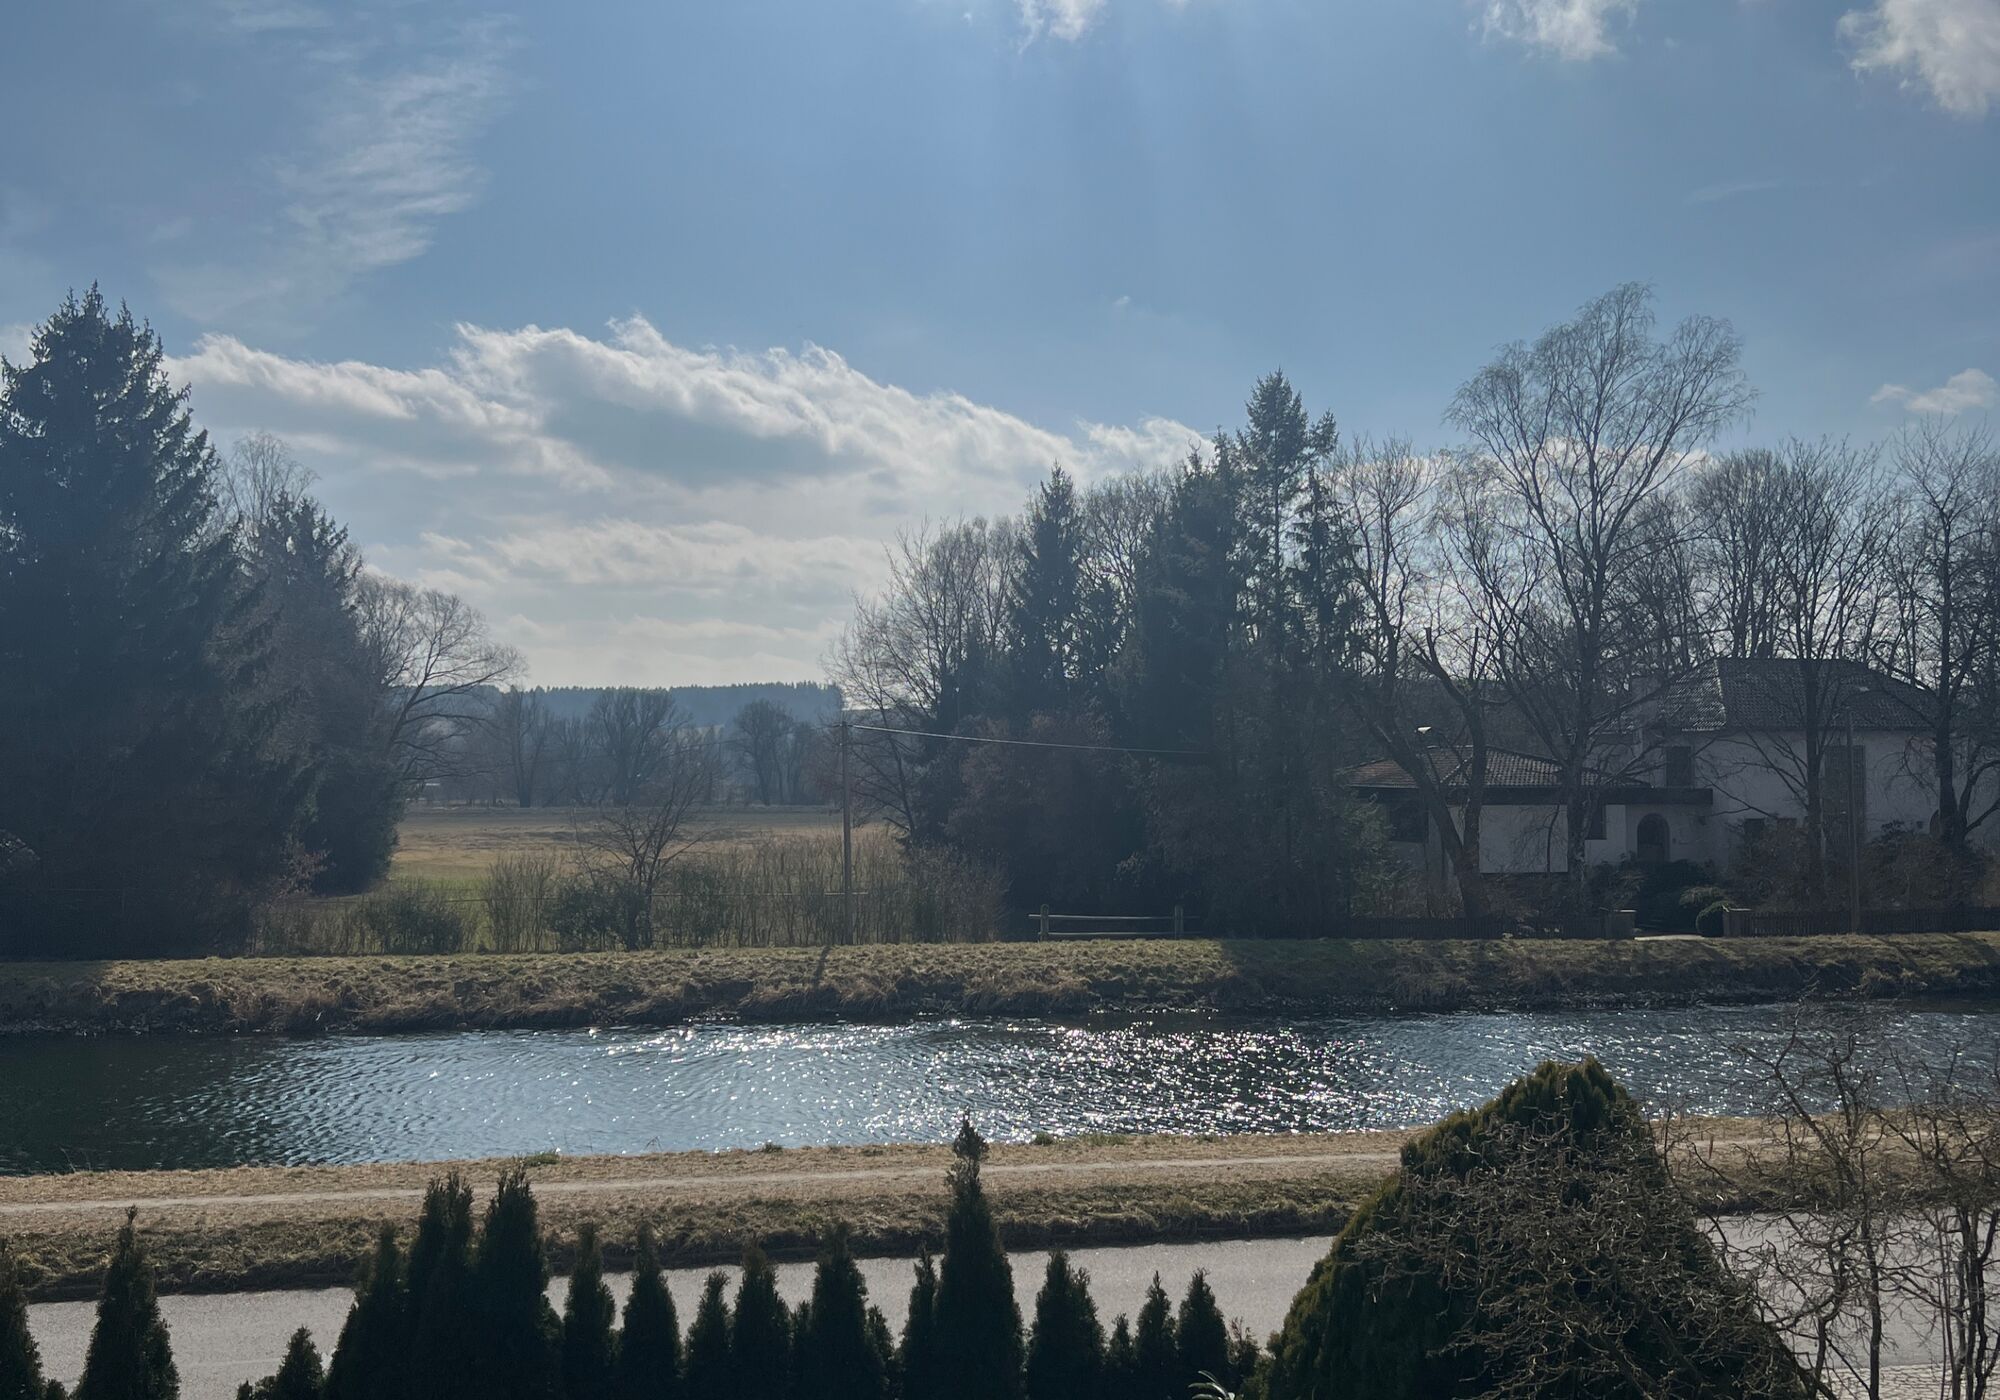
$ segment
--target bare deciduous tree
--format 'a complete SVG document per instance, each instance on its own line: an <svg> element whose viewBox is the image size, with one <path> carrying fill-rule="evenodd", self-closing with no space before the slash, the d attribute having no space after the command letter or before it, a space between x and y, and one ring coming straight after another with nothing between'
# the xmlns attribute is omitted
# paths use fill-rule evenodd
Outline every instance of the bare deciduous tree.
<svg viewBox="0 0 2000 1400"><path fill-rule="evenodd" d="M451 773L462 758L465 738L487 715L486 691L520 673L523 664L517 651L494 640L481 614L457 596L378 575L365 575L356 592L362 630L387 696L386 747L405 782L417 783Z"/></svg>
<svg viewBox="0 0 2000 1400"><path fill-rule="evenodd" d="M659 724L645 778L602 805L577 827L576 840L587 869L618 894L628 947L652 947L656 932L655 896L670 865L698 844L702 834L688 819L713 786L712 749L705 735L689 726L677 708L670 707Z"/></svg>

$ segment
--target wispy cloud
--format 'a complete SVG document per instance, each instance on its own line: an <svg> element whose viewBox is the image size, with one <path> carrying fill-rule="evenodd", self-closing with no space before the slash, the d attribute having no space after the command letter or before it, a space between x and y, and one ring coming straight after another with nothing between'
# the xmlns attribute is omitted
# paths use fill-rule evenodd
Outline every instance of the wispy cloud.
<svg viewBox="0 0 2000 1400"><path fill-rule="evenodd" d="M1771 178L1753 178L1715 183L1689 192L1684 202L1691 207L1719 203L1746 196L1777 191L1787 187L1787 181Z"/></svg>
<svg viewBox="0 0 2000 1400"><path fill-rule="evenodd" d="M1969 368L1949 377L1943 384L1927 390L1913 390L1902 385L1884 384L1870 399L1877 404L1894 403L1913 413L1953 415L1968 411L1992 408L2000 399L2000 385L1992 376L1977 368Z"/></svg>
<svg viewBox="0 0 2000 1400"><path fill-rule="evenodd" d="M1905 86L1924 89L1943 109L1968 118L1983 117L2000 95L2000 0L1876 0L1872 7L1847 13L1839 22L1840 35L1853 47L1852 65L1861 72L1880 71L1897 75Z"/></svg>
<svg viewBox="0 0 2000 1400"><path fill-rule="evenodd" d="M219 24L300 77L304 120L299 144L263 165L264 210L235 239L203 225L190 229L155 272L175 309L202 323L291 324L369 274L420 256L430 245L439 222L473 204L484 178L471 149L505 101L508 43L506 27L490 20L415 28L392 14L349 14L335 32L315 6L281 0L229 0L216 10Z"/></svg>
<svg viewBox="0 0 2000 1400"><path fill-rule="evenodd" d="M1108 0L1016 0L1026 40L1030 42L1044 35L1072 42L1081 39L1098 19Z"/></svg>
<svg viewBox="0 0 2000 1400"><path fill-rule="evenodd" d="M1618 50L1610 32L1614 18L1628 19L1637 12L1639 0L1480 0L1483 30L1487 37L1509 40L1567 61L1587 61L1611 55Z"/></svg>

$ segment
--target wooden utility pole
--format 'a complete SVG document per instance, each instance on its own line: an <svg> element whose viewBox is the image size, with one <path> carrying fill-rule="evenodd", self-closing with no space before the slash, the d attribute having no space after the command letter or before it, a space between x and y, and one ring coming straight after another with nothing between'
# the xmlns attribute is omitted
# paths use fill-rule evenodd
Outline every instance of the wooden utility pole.
<svg viewBox="0 0 2000 1400"><path fill-rule="evenodd" d="M840 723L839 756L842 799L842 876L844 941L851 946L855 940L852 862L852 810L849 753L851 741L851 725L844 717Z"/></svg>

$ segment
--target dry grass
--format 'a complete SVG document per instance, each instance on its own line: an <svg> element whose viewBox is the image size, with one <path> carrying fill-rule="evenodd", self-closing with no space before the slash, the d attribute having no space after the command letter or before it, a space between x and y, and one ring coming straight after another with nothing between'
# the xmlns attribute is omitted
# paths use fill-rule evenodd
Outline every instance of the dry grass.
<svg viewBox="0 0 2000 1400"><path fill-rule="evenodd" d="M1079 1016L1095 1011L1206 1008L1243 1012L1428 1010L1893 996L1988 997L2000 995L2000 934L1688 941L1320 942L1180 941L866 946L830 949L681 949L636 953L206 959L157 961L0 964L0 1032L379 1033L460 1028L676 1024L704 1016L775 1022L835 1019L903 1019L924 1014Z"/></svg>
<svg viewBox="0 0 2000 1400"><path fill-rule="evenodd" d="M481 879L498 856L573 851L577 824L591 819L590 809L420 805L411 807L399 829L391 877L471 882ZM694 822L708 844L723 845L783 835L838 833L840 821L837 809L713 807L696 810Z"/></svg>

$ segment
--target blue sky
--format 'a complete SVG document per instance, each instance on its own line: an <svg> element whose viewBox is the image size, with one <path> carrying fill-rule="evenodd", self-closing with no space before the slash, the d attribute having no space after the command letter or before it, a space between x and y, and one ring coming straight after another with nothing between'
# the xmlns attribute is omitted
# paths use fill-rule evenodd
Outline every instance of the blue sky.
<svg viewBox="0 0 2000 1400"><path fill-rule="evenodd" d="M1054 457L1088 477L1181 456L1192 434L1235 423L1255 375L1278 365L1348 429L1444 447L1447 399L1491 352L1628 278L1653 283L1665 319L1700 311L1734 320L1761 400L1740 440L1829 432L1881 438L1915 412L1989 413L2000 398L2000 0L823 0L480 6L444 0L83 0L10 14L0 68L15 127L0 173L0 351L13 355L66 288L96 281L154 321L219 440L264 428L290 440L378 567L466 592L529 656L535 681L668 683L813 676L855 590L879 580L881 542L916 519L1012 509Z"/></svg>

